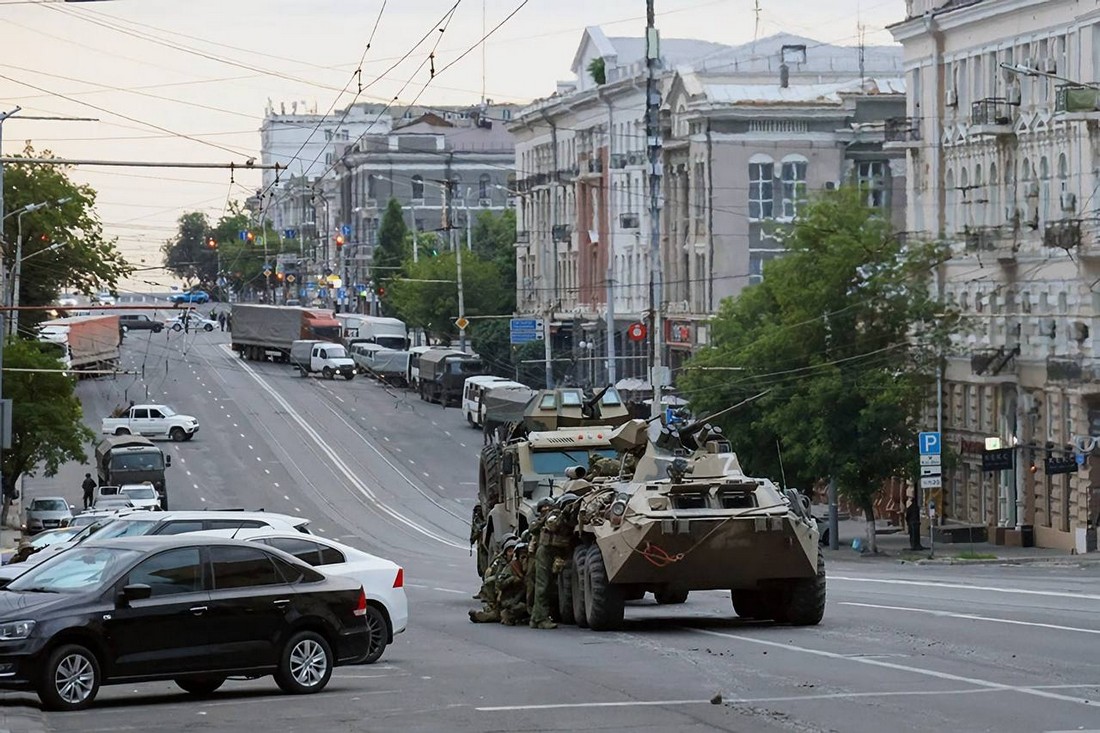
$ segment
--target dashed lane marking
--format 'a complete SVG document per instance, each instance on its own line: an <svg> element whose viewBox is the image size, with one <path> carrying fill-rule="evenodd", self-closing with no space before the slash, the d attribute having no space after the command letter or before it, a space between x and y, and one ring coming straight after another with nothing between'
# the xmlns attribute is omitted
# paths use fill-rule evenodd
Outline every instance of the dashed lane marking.
<svg viewBox="0 0 1100 733"><path fill-rule="evenodd" d="M1011 625L1028 626L1056 630L1100 635L1100 629L1091 629L1052 624L991 617L929 609L851 602L840 602L840 605L885 610L918 613L940 617L965 620L991 622Z"/></svg>
<svg viewBox="0 0 1100 733"><path fill-rule="evenodd" d="M290 501L290 497L288 495L284 495L284 499L289 502Z"/></svg>
<svg viewBox="0 0 1100 733"><path fill-rule="evenodd" d="M1015 588L926 581L876 578L865 578L829 575L829 581L836 580L852 582L885 584L958 590L969 590L998 593L1092 600L1100 600L1100 594L1088 594L1075 592L1049 591Z"/></svg>
<svg viewBox="0 0 1100 733"><path fill-rule="evenodd" d="M265 474L270 474L270 470L265 468L264 470Z"/></svg>

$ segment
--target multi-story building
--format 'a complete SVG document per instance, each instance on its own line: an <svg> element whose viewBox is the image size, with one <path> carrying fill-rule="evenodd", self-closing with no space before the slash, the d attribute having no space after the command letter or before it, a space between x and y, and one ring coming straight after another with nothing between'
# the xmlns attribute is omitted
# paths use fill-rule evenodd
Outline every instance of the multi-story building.
<svg viewBox="0 0 1100 733"><path fill-rule="evenodd" d="M935 274L945 300L960 310L968 322L947 362L942 400L945 441L959 455L958 466L945 472L942 506L947 516L1000 529L998 535L1016 543L1032 532L1038 545L1085 550L1093 543L1100 504L1100 459L1092 456L1078 468L1078 454L1091 450L1100 431L1100 370L1096 369L1100 266L1094 199L1098 184L1100 105L1100 14L1095 3L1072 0L908 0L907 18L890 29L903 46L909 94L906 118L898 122L898 146L908 149L908 230L950 243L952 256ZM999 439L1015 456L1012 470L983 471L983 452L988 438Z"/></svg>
<svg viewBox="0 0 1100 733"><path fill-rule="evenodd" d="M708 343L708 321L721 302L762 279L767 261L783 253L782 232L795 218L808 193L850 182L864 186L869 204L884 208L899 230L904 227L905 153L884 149L886 119L904 115L905 99L899 47L841 47L780 33L712 56L691 68L679 69L671 78L663 104L664 140L662 242L667 354L664 361L675 369L697 348Z"/></svg>

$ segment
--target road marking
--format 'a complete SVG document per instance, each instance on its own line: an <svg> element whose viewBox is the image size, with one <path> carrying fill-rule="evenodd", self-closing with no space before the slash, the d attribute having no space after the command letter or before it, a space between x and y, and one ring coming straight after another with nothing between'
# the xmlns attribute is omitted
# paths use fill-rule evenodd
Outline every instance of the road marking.
<svg viewBox="0 0 1100 733"><path fill-rule="evenodd" d="M200 497L200 501L203 503L207 502L205 501L207 500L203 497Z"/></svg>
<svg viewBox="0 0 1100 733"><path fill-rule="evenodd" d="M280 484L276 482L277 483L273 483L273 485L275 488L279 488Z"/></svg>
<svg viewBox="0 0 1100 733"><path fill-rule="evenodd" d="M427 478L430 478L430 474L427 472L423 472L423 476Z"/></svg>
<svg viewBox="0 0 1100 733"><path fill-rule="evenodd" d="M390 442L390 438L387 436L383 436L383 438L386 442Z"/></svg>
<svg viewBox="0 0 1100 733"><path fill-rule="evenodd" d="M183 463L186 462L186 459L181 457L178 457L179 462Z"/></svg>
<svg viewBox="0 0 1100 733"><path fill-rule="evenodd" d="M995 690L1019 692L1025 694L1072 703L1095 706L1097 702L1082 698L1071 697L1035 687L1026 687L1014 686L973 677L969 677L865 657L851 657L843 654L735 634L699 629L690 629L693 633L723 638L805 654L839 660L955 682Z"/></svg>
<svg viewBox="0 0 1100 733"><path fill-rule="evenodd" d="M245 436L242 432L240 435L241 438L244 438Z"/></svg>
<svg viewBox="0 0 1100 733"><path fill-rule="evenodd" d="M298 513L301 513L301 509L298 507L294 507L294 511Z"/></svg>
<svg viewBox="0 0 1100 733"><path fill-rule="evenodd" d="M278 391L274 389L248 364L242 362L238 365L258 383L285 412L288 417L296 422L302 431L312 439L318 447L329 459L334 467L341 472L352 486L381 512L411 529L439 542L459 550L468 550L468 544L459 544L422 526L381 501L375 494L340 457L337 453L324 439L289 403ZM369 447L381 456L376 447L368 443ZM229 354L230 350L224 343L221 347ZM339 414L333 411L339 419Z"/></svg>
<svg viewBox="0 0 1100 733"><path fill-rule="evenodd" d="M185 472L187 476L191 476L192 474L189 470L185 471Z"/></svg>
<svg viewBox="0 0 1100 733"><path fill-rule="evenodd" d="M444 433L447 437L451 437L451 432L445 430Z"/></svg>
<svg viewBox="0 0 1100 733"><path fill-rule="evenodd" d="M264 468L265 474L270 474L270 470L265 468L265 470Z"/></svg>
<svg viewBox="0 0 1100 733"><path fill-rule="evenodd" d="M238 426L239 428L238 424L234 423L233 422L233 427L237 428Z"/></svg>
<svg viewBox="0 0 1100 733"><path fill-rule="evenodd" d="M200 488L199 487L198 484L193 484L193 488L196 489Z"/></svg>
<svg viewBox="0 0 1100 733"><path fill-rule="evenodd" d="M403 452L401 448L396 446L395 445L395 450L400 453L401 452Z"/></svg>
<svg viewBox="0 0 1100 733"><path fill-rule="evenodd" d="M290 501L290 497L288 495L284 495L284 499L287 501Z"/></svg>
<svg viewBox="0 0 1100 733"><path fill-rule="evenodd" d="M1011 594L1094 600L1100 600L1100 595L1074 592L1054 591L1045 591L1025 589L938 582L894 579L860 578L848 576L840 576L828 575L829 580L911 586L961 590L970 590Z"/></svg>
<svg viewBox="0 0 1100 733"><path fill-rule="evenodd" d="M249 450L254 450L253 446L251 445L249 445L247 446Z"/></svg>
<svg viewBox="0 0 1100 733"><path fill-rule="evenodd" d="M343 403L346 401L337 395L333 394L332 396L337 400L342 403Z"/></svg>
<svg viewBox="0 0 1100 733"><path fill-rule="evenodd" d="M437 591L446 593L455 594L465 595L468 591L450 589L446 588L437 587L433 587L430 589Z"/></svg>
<svg viewBox="0 0 1100 733"><path fill-rule="evenodd" d="M262 462L262 458L260 456L256 456L256 460L259 462Z"/></svg>
<svg viewBox="0 0 1100 733"><path fill-rule="evenodd" d="M474 709L479 712L522 711L527 711L557 709L591 708L622 707L670 706L677 705L711 704L709 700L693 699L691 700L624 701L614 702L595 702L525 705L478 707Z"/></svg>
<svg viewBox="0 0 1100 733"><path fill-rule="evenodd" d="M438 423L434 421L431 421L432 426L438 426Z"/></svg>
<svg viewBox="0 0 1100 733"><path fill-rule="evenodd" d="M979 621L1044 628L1048 629L1100 635L1100 629L1091 629L1036 622L982 616L929 609L849 602L841 602L840 605L878 609L919 613L940 617Z"/></svg>
<svg viewBox="0 0 1100 733"><path fill-rule="evenodd" d="M414 460L412 459L408 459L410 464L412 465L416 465Z"/></svg>

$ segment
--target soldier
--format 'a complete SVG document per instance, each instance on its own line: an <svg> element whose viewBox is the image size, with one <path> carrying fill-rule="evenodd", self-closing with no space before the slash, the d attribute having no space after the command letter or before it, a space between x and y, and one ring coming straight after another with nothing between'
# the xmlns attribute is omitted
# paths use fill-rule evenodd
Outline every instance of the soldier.
<svg viewBox="0 0 1100 733"><path fill-rule="evenodd" d="M555 629L557 625L550 617L550 597L555 586L555 578L566 566L566 556L572 544L573 528L576 522L570 520L571 508L578 498L575 494L566 493L559 497L554 507L546 516L541 528L535 560L535 577L534 600L531 610L530 627L538 629Z"/></svg>
<svg viewBox="0 0 1100 733"><path fill-rule="evenodd" d="M555 503L551 497L544 497L536 504L536 516L529 529L524 531L528 533L528 544L525 568L525 579L527 608L534 609L535 577L535 561L539 539L546 516Z"/></svg>
<svg viewBox="0 0 1100 733"><path fill-rule="evenodd" d="M498 593L497 582L500 571L512 560L512 551L517 543L513 535L504 542L501 551L495 556L487 569L483 579L483 585L478 595L484 604L482 610L469 610L470 620L475 623L485 623L499 621Z"/></svg>
<svg viewBox="0 0 1100 733"><path fill-rule="evenodd" d="M589 458L589 472L592 477L618 477L620 472L620 461L615 458L602 456L596 452L592 452Z"/></svg>
<svg viewBox="0 0 1100 733"><path fill-rule="evenodd" d="M511 626L527 621L528 609L526 602L525 577L525 569L527 553L527 547L525 543L520 542L515 545L513 552L513 558L502 570L497 585L499 598L498 602L501 623Z"/></svg>

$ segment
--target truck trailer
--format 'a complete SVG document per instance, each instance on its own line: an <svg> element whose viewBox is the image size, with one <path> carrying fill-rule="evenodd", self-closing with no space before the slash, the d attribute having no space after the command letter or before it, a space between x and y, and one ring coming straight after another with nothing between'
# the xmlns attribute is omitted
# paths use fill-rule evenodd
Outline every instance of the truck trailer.
<svg viewBox="0 0 1100 733"><path fill-rule="evenodd" d="M120 357L121 330L118 315L103 315L78 316L46 321L39 326L39 342L55 345L49 350L55 352L67 372L77 373L98 370L117 370Z"/></svg>
<svg viewBox="0 0 1100 733"><path fill-rule="evenodd" d="M348 345L354 342L364 342L374 343L393 350L404 350L408 348L409 342L406 324L401 320L394 318L345 313L340 313L335 316L341 326L344 343Z"/></svg>
<svg viewBox="0 0 1100 733"><path fill-rule="evenodd" d="M259 361L270 359L277 362L289 362L293 341L309 340L336 342L340 340L340 324L329 311L302 307L248 304L233 304L231 310L231 339L232 349L245 359Z"/></svg>

